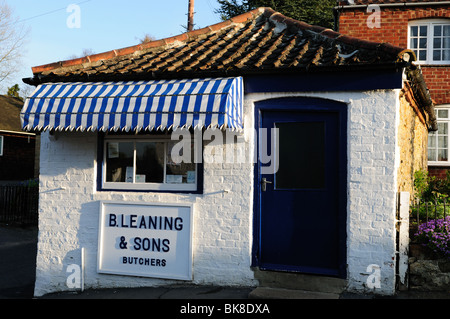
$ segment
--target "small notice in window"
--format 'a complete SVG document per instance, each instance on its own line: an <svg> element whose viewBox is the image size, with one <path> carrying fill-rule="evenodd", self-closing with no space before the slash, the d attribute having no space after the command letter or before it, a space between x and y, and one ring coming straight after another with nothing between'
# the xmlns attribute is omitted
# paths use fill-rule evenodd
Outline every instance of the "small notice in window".
<svg viewBox="0 0 450 319"><path fill-rule="evenodd" d="M126 167L126 182L129 183L133 183L133 167Z"/></svg>
<svg viewBox="0 0 450 319"><path fill-rule="evenodd" d="M118 158L119 156L119 143L108 143L108 158Z"/></svg>
<svg viewBox="0 0 450 319"><path fill-rule="evenodd" d="M136 174L136 183L145 183L146 175L143 174L141 175Z"/></svg>
<svg viewBox="0 0 450 319"><path fill-rule="evenodd" d="M179 184L177 183L182 183L182 175L167 175L166 178L166 182L169 183L174 183Z"/></svg>
<svg viewBox="0 0 450 319"><path fill-rule="evenodd" d="M190 183L195 183L195 171L188 171L187 174L187 181L188 185Z"/></svg>

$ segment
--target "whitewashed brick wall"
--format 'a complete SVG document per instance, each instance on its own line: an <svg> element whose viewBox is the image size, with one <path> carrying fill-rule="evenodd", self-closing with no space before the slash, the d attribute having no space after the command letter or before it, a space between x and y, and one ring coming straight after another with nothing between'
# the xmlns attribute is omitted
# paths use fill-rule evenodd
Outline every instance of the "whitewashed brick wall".
<svg viewBox="0 0 450 319"><path fill-rule="evenodd" d="M96 133L62 132L51 138L47 132L42 135L40 181L39 236L35 291L36 296L56 291L68 290L66 283L68 275L67 266L71 264L81 264L81 247L86 249L85 288L131 287L154 286L178 282L158 279L97 274L97 252L99 220L99 202L105 200L180 203L194 203L193 272L195 284L249 286L257 285L250 268L253 233L253 166L250 162L242 164L204 164L204 195L131 192L96 192L97 138ZM375 91L377 92L313 93L305 95L342 101L349 104L348 137L348 237L347 242L348 286L351 291L366 291L367 265L376 264L381 267L381 288L375 292L391 295L394 291L394 261L395 239L394 224L397 162L399 157L396 142L398 114L398 91ZM245 99L245 150L251 159L253 149L253 103L258 100L293 95L289 94L250 94Z"/></svg>
<svg viewBox="0 0 450 319"><path fill-rule="evenodd" d="M347 268L348 290L356 292L372 292L389 296L395 292L395 225L397 178L400 156L397 142L399 117L399 90L381 90L366 92L312 93L285 94L279 93L252 94L247 96L248 104L259 100L289 96L302 96L319 97L343 102L348 104L348 141L347 190L348 194L347 203ZM373 270L367 271L369 265L378 265L380 269L380 288L367 288L367 279L372 280Z"/></svg>
<svg viewBox="0 0 450 319"><path fill-rule="evenodd" d="M35 295L40 296L49 292L69 290L66 284L68 275L67 266L73 264L81 265L81 248L85 247L85 288L130 287L154 286L181 282L165 280L100 274L97 273L97 254L100 201L111 200L136 202L185 203L194 204L193 263L194 284L211 284L235 286L256 286L251 266L252 224L253 172L252 163L234 164L221 163L217 164L204 163L204 195L140 192L96 192L97 173L96 169L97 135L93 133L63 132L50 137L46 132L42 137L41 155L39 241L38 247ZM250 152L250 143L246 143L246 152Z"/></svg>

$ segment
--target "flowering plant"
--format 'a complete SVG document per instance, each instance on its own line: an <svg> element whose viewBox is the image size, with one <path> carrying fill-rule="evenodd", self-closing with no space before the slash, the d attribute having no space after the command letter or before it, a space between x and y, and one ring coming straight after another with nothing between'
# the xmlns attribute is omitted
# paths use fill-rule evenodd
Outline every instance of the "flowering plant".
<svg viewBox="0 0 450 319"><path fill-rule="evenodd" d="M447 216L446 218L430 220L427 222L419 225L417 234L415 232L415 239L424 246L429 248L438 255L443 257L450 258L450 216Z"/></svg>

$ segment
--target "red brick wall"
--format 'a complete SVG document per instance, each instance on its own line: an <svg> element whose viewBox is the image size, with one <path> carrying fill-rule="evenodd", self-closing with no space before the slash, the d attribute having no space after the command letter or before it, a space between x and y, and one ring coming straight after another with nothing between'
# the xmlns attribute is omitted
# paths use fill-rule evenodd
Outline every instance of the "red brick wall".
<svg viewBox="0 0 450 319"><path fill-rule="evenodd" d="M367 22L373 13L366 10L368 9L346 9L341 11L339 22L339 32L345 34L359 38L377 42L387 42L394 45L407 48L408 23L410 20L436 18L450 18L450 6L434 6L430 7L419 7L391 8L381 7L380 18L380 28L369 28ZM434 66L422 66L424 77L432 97L437 104L445 104L450 103L450 66Z"/></svg>
<svg viewBox="0 0 450 319"><path fill-rule="evenodd" d="M445 179L447 174L448 168L444 167L433 167L429 166L428 168L429 176L434 176L440 179Z"/></svg>

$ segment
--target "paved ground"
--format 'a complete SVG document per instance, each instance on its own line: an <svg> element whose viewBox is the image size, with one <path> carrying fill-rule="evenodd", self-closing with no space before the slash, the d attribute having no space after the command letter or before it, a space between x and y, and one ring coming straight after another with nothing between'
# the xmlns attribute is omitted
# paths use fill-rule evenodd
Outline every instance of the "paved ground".
<svg viewBox="0 0 450 319"><path fill-rule="evenodd" d="M81 293L68 292L51 294L41 297L40 299L169 299L300 299L450 299L450 292L437 293L408 291L399 293L395 296L386 298L347 293L339 294L320 293L314 292L264 288L253 289L249 288L211 287L192 287L175 286L171 287L122 289L87 290ZM20 228L0 225L0 299L32 299L34 288L37 232L37 228Z"/></svg>
<svg viewBox="0 0 450 319"><path fill-rule="evenodd" d="M33 297L34 283L35 277L37 228L19 228L0 225L0 299L28 299Z"/></svg>

